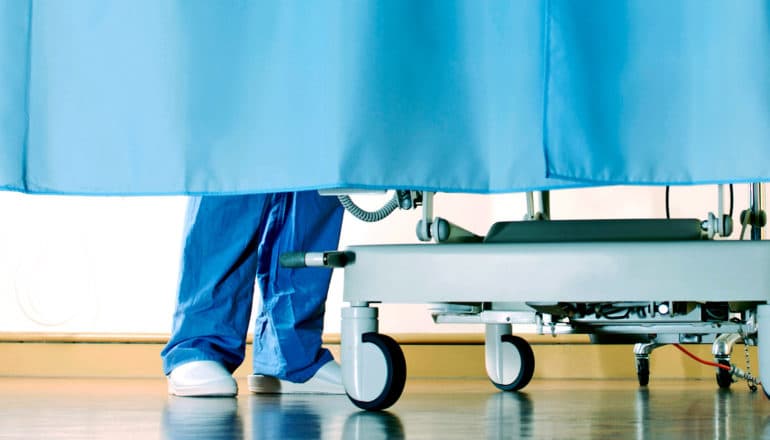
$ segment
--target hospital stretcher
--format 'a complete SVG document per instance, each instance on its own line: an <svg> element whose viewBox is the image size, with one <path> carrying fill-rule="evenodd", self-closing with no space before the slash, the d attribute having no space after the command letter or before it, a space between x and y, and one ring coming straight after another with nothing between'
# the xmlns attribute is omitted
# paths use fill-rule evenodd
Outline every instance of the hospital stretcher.
<svg viewBox="0 0 770 440"><path fill-rule="evenodd" d="M417 236L427 244L360 245L323 253L284 254L282 262L289 267L318 266L345 268L343 300L349 304L342 311L342 367L346 391L352 402L363 409L380 410L397 402L406 380L406 363L401 349L393 339L378 332L378 311L372 303L429 303L435 323L469 323L485 325L485 365L490 381L504 392L523 389L534 375L535 357L529 344L511 331L545 334L589 334L593 343L634 343L638 380L643 387L649 380L649 356L655 348L669 344L710 343L715 362L727 367L717 369L717 384L725 389L738 377L757 385L760 379L731 363L732 347L741 340L745 346L756 345L759 338L770 339L770 328L758 324L770 321L770 305L766 304L770 287L770 246L760 238L764 220L761 184L752 184L750 207L741 214L741 236L750 240L715 240L732 232L731 217L725 214L720 201L718 212L705 219L549 220L549 192L528 193L528 211L523 221L495 223L483 238L432 214L432 193L417 193L417 203L407 199L406 207L417 205L424 212L417 226ZM769 350L760 348L759 377L770 377Z"/></svg>

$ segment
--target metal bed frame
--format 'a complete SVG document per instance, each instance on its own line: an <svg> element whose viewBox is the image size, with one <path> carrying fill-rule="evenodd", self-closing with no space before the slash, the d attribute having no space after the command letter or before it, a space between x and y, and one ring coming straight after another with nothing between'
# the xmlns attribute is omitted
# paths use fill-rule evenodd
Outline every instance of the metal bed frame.
<svg viewBox="0 0 770 440"><path fill-rule="evenodd" d="M735 378L743 378L755 387L760 379L730 363L734 344L757 345L758 339L770 340L770 312L770 244L761 237L765 220L762 183L751 184L749 208L741 214L741 233L750 228L750 240L712 240L732 233L731 218L723 213L721 185L718 215L709 213L708 219L670 219L549 221L549 192L527 193L527 214L524 221L496 223L485 237L479 237L433 214L432 193L397 191L400 208L422 207L423 215L417 226L417 236L427 244L351 246L343 250L283 255L282 264L295 267L312 266L344 268L343 300L350 304L342 310L342 370L345 389L353 404L365 410L381 410L396 403L406 382L406 362L399 346L391 337L379 333L376 303L429 303L435 323L485 323L485 363L490 382L503 391L518 391L527 385L534 374L534 352L525 340L513 334L513 329L540 334L589 334L594 343L633 343L640 386L649 382L649 356L655 348L668 344L709 343L716 362L730 368L718 368L716 377L719 387L728 388ZM759 348L759 376L770 376L770 351Z"/></svg>

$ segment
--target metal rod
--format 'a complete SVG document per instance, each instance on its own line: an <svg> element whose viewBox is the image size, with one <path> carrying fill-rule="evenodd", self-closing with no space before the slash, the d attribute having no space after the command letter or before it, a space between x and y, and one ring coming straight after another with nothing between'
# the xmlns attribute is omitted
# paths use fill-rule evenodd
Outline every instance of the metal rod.
<svg viewBox="0 0 770 440"><path fill-rule="evenodd" d="M535 210L534 193L532 192L526 192L527 215L527 218L531 220L535 218Z"/></svg>
<svg viewBox="0 0 770 440"><path fill-rule="evenodd" d="M550 220L551 216L550 207L550 192L547 190L540 192L541 197L542 213L546 220Z"/></svg>
<svg viewBox="0 0 770 440"><path fill-rule="evenodd" d="M750 186L749 196L750 210L754 218L759 218L760 213L764 210L764 183L752 183ZM764 238L763 227L754 225L752 221L751 232L751 240L761 240Z"/></svg>
<svg viewBox="0 0 770 440"><path fill-rule="evenodd" d="M433 218L433 198L435 193L431 192L425 192L423 195L423 218L429 225Z"/></svg>

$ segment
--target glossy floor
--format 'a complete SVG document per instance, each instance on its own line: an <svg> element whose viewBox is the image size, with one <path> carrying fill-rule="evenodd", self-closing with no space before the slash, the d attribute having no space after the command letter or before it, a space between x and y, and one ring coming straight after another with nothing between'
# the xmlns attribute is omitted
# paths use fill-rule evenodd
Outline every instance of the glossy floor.
<svg viewBox="0 0 770 440"><path fill-rule="evenodd" d="M731 391L719 391L712 381L653 381L647 389L640 389L634 381L534 381L522 393L501 393L483 380L409 380L404 396L388 411L377 413L360 412L343 396L254 396L244 392L236 398L176 398L165 395L165 381L160 379L113 380L105 379L34 379L0 378L0 439L153 438L182 439L399 439L548 439L552 438L665 439L735 439L770 438L770 404L760 392L751 394L742 383L734 384Z"/></svg>

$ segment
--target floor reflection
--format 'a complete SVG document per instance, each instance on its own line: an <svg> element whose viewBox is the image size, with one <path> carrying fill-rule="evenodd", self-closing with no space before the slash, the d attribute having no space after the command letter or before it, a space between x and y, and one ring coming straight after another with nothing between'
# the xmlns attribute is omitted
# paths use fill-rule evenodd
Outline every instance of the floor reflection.
<svg viewBox="0 0 770 440"><path fill-rule="evenodd" d="M770 417L765 417L763 412L770 412L770 404L761 393L751 393L745 390L693 389L677 385L667 389L664 382L653 389L641 388L634 390L624 387L609 387L531 390L526 393L501 393L490 396L486 403L486 439L520 438L557 438L568 432L572 438L684 439L703 438L724 440L758 438L770 440Z"/></svg>
<svg viewBox="0 0 770 440"><path fill-rule="evenodd" d="M252 423L248 438L255 439L320 439L324 428L323 423L327 420L322 420L321 409L317 407L312 400L301 401L293 400L287 402L278 397L265 399L253 398L249 399L249 416Z"/></svg>
<svg viewBox="0 0 770 440"><path fill-rule="evenodd" d="M169 439L318 439L368 440L389 439L399 440L405 438L404 426L398 416L390 412L369 412L357 410L344 396L242 396L238 398L195 398L169 397L162 419L164 438Z"/></svg>
<svg viewBox="0 0 770 440"><path fill-rule="evenodd" d="M486 438L490 440L493 439L524 439L533 438L533 422L532 418L534 409L532 401L528 393L516 393L500 392L494 394L489 397L486 403L487 433Z"/></svg>
<svg viewBox="0 0 770 440"><path fill-rule="evenodd" d="M371 412L361 411L354 407L345 396L249 396L249 407L251 426L251 439L319 439L323 438L352 440L405 439L403 425L398 416L389 412Z"/></svg>
<svg viewBox="0 0 770 440"><path fill-rule="evenodd" d="M112 434L131 429L137 438L158 438L151 431L159 426L165 439L320 439L367 440L417 438L434 439L541 439L545 438L632 439L770 439L770 403L761 392L752 393L736 385L730 390L721 390L709 382L658 381L647 388L641 388L629 381L539 381L518 393L498 392L482 382L425 381L414 384L388 412L366 412L358 409L344 396L295 395L291 396L260 396L243 394L235 398L186 398L163 396L125 395L113 390L110 395L83 397L73 390L53 395L42 385L39 392L31 393L27 387L0 397L0 432L12 433L19 438L56 438L47 427L54 426L66 428L55 432L93 432L98 438L115 438Z"/></svg>
<svg viewBox="0 0 770 440"><path fill-rule="evenodd" d="M162 427L165 439L244 439L243 423L238 411L238 402L236 398L194 398L169 396L168 401L164 409L162 420Z"/></svg>
<svg viewBox="0 0 770 440"><path fill-rule="evenodd" d="M350 415L344 423L342 440L358 440L362 439L383 440L387 439L400 440L405 439L404 427L399 417L389 412L366 412L362 411Z"/></svg>
<svg viewBox="0 0 770 440"><path fill-rule="evenodd" d="M568 432L571 438L683 439L704 438L724 440L747 439L770 439L770 414L770 402L760 393L752 393L744 389L724 390L704 384L694 387L672 382L670 388L666 382L659 383L653 388L635 388L631 386L582 386L578 381L577 386L560 389L531 389L524 393L499 393L489 396L486 402L484 427L487 439L523 439L560 438Z"/></svg>

